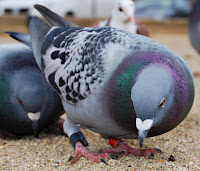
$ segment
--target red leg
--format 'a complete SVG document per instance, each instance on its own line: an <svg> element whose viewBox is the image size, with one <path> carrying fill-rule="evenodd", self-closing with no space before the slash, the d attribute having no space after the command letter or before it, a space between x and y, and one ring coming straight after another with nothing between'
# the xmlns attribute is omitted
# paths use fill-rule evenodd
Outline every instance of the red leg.
<svg viewBox="0 0 200 171"><path fill-rule="evenodd" d="M0 130L0 138L6 139L7 138L14 138L12 139L20 138L15 135L9 132L2 130Z"/></svg>
<svg viewBox="0 0 200 171"><path fill-rule="evenodd" d="M131 154L135 156L142 156L150 158L154 158L154 154L158 153L162 153L161 150L155 148L147 149L139 149L133 148L124 143L123 140L115 138L110 138L109 141L110 145L114 147L115 148L105 148L100 150L99 153L117 153L125 155Z"/></svg>
<svg viewBox="0 0 200 171"><path fill-rule="evenodd" d="M64 133L63 128L64 120L60 118L60 119L53 124L48 127L47 132L52 134L59 135L64 135L68 136Z"/></svg>
<svg viewBox="0 0 200 171"><path fill-rule="evenodd" d="M104 162L106 164L105 160L104 159L104 158L108 158L108 159L112 158L112 155L108 154L110 153L98 154L92 153L87 150L82 144L81 142L77 142L75 146L75 151L74 155L69 158L69 162L70 161L73 163L77 161L81 156L83 156L90 160L94 162L101 163L99 162Z"/></svg>

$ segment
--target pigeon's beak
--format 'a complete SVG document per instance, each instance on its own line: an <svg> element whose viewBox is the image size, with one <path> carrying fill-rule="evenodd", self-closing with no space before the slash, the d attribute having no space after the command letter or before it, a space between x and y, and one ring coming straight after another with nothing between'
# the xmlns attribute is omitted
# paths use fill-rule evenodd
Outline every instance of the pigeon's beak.
<svg viewBox="0 0 200 171"><path fill-rule="evenodd" d="M153 119L147 119L143 121L139 118L136 118L136 126L138 130L138 135L140 147L142 147L145 139L147 135L153 124Z"/></svg>
<svg viewBox="0 0 200 171"><path fill-rule="evenodd" d="M134 17L133 16L129 16L128 18L128 22L133 22L134 21Z"/></svg>
<svg viewBox="0 0 200 171"><path fill-rule="evenodd" d="M30 112L26 114L28 115L28 117L31 121L33 130L36 137L38 137L39 128L38 123L38 121L40 117L41 113L39 112L34 113Z"/></svg>
<svg viewBox="0 0 200 171"><path fill-rule="evenodd" d="M38 120L34 120L36 121L32 121L32 126L34 133L35 137L38 137L39 133L39 129L37 128L39 128L38 124Z"/></svg>
<svg viewBox="0 0 200 171"><path fill-rule="evenodd" d="M125 23L133 22L134 21L134 17L132 16L128 16L127 20L125 20Z"/></svg>
<svg viewBox="0 0 200 171"><path fill-rule="evenodd" d="M145 139L147 135L147 133L150 131L148 130L138 130L138 135L140 147L142 147Z"/></svg>

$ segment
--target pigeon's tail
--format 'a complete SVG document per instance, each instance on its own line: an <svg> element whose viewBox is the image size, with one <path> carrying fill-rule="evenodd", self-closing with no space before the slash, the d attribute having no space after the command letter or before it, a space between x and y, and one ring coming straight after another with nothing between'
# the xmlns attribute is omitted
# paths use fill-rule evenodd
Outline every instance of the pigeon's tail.
<svg viewBox="0 0 200 171"><path fill-rule="evenodd" d="M79 27L76 24L63 18L57 14L53 12L47 8L41 5L36 4L36 5L33 6L41 13L41 14L49 23L50 25L60 27L67 27L65 28L74 27Z"/></svg>
<svg viewBox="0 0 200 171"><path fill-rule="evenodd" d="M45 23L37 17L33 17L30 22L29 28L30 30L32 46L33 51L35 58L36 61L40 69L42 69L41 64L41 50L44 38L51 28L50 26Z"/></svg>
<svg viewBox="0 0 200 171"><path fill-rule="evenodd" d="M32 47L31 42L31 38L29 34L21 33L17 32L13 32L7 31L5 33L9 34L11 37L17 40L30 47L31 48Z"/></svg>

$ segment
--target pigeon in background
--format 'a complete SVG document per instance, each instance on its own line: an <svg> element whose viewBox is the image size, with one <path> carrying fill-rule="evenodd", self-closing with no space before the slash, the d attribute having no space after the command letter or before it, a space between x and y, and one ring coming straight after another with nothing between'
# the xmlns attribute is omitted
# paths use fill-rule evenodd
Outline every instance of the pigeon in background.
<svg viewBox="0 0 200 171"><path fill-rule="evenodd" d="M189 17L189 20L188 29L190 41L194 49L199 53L200 53L200 0L198 0L194 1ZM195 77L200 77L200 73L198 72L194 72L193 75Z"/></svg>
<svg viewBox="0 0 200 171"><path fill-rule="evenodd" d="M0 134L2 137L5 135L13 137L31 134L35 134L37 136L40 131L59 120L59 118L64 112L61 101L59 97L52 87L48 84L40 70L37 65L34 58L32 50L28 47L24 45L20 44L2 44L0 47ZM30 36L22 36L26 43L29 40Z"/></svg>
<svg viewBox="0 0 200 171"><path fill-rule="evenodd" d="M138 20L137 21L134 17L135 9L135 4L133 0L115 0L114 5L112 11L111 17L104 21L99 22L94 24L93 26L99 27L106 26L114 27L118 28L134 33L140 34L145 36L149 36L149 33L146 27L143 23Z"/></svg>
<svg viewBox="0 0 200 171"><path fill-rule="evenodd" d="M199 54L200 52L200 0L196 0L194 4L193 5L189 18L189 26L188 31L189 29L189 35L192 46L196 49Z"/></svg>
<svg viewBox="0 0 200 171"><path fill-rule="evenodd" d="M145 156L149 158L153 158L154 154L161 151L155 148L149 149L138 149L132 148L123 142L122 138L134 139L139 138L139 143L142 147L146 136L156 136L170 131L183 121L189 112L192 106L194 98L194 86L192 74L188 65L184 60L162 44L147 37L121 30L117 28L107 27L89 28L73 27L65 28L64 25L69 25L67 20L62 21L61 27L52 27L46 24L37 17L31 19L30 30L33 51L37 62L49 83L51 84L60 96L67 115L64 125L64 131L70 138L71 143L75 148L75 153L69 160L74 163L80 156L84 156L89 159L95 162L105 162L104 158L110 158L115 157L110 153L117 153L132 154L138 156ZM83 126L109 139L110 145L115 148L102 149L98 152L102 154L95 154L90 152L85 148L88 144L84 136L80 131L78 126ZM51 19L54 13L44 7L36 4L35 8L41 12L45 18ZM54 16L55 23L60 20L60 16Z"/></svg>

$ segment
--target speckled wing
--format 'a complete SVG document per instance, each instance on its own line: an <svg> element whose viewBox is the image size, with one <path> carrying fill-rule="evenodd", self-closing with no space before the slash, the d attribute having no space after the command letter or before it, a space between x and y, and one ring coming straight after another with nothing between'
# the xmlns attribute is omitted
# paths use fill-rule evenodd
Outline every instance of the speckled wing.
<svg viewBox="0 0 200 171"><path fill-rule="evenodd" d="M108 41L111 33L111 28L93 28L95 29L87 28L82 28L52 28L45 38L42 48L42 67L44 71L46 78L49 82L54 88L67 102L72 103L76 103L83 99L94 90L103 79L104 71L103 48Z"/></svg>

